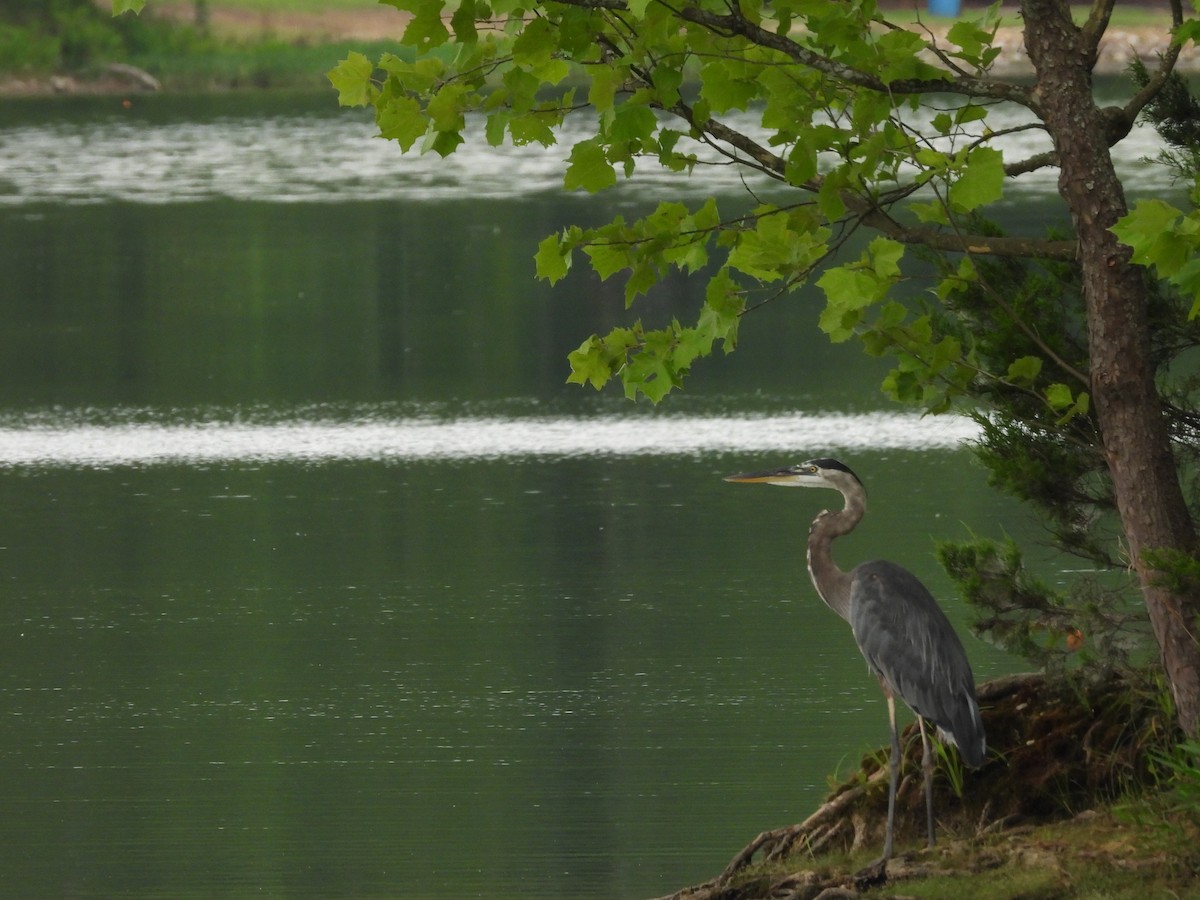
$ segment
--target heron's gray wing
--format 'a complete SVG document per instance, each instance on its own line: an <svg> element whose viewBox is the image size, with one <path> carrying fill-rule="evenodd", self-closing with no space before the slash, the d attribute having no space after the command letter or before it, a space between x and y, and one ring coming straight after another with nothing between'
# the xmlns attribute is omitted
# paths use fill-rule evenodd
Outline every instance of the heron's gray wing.
<svg viewBox="0 0 1200 900"><path fill-rule="evenodd" d="M914 575L898 565L883 560L861 564L851 574L850 623L858 645L872 670L915 712L939 728L957 744L964 762L973 767L982 763L986 746L982 722L975 696L974 679L960 639L930 593Z"/></svg>

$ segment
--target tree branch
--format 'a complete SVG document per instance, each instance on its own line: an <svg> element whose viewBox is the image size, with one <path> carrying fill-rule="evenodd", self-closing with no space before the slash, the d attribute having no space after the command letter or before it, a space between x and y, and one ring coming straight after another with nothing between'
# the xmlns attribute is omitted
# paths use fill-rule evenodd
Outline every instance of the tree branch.
<svg viewBox="0 0 1200 900"><path fill-rule="evenodd" d="M878 208L859 216L863 224L900 243L924 246L939 252L954 252L993 256L1068 261L1075 260L1077 253L1077 242L1073 240L1050 240L1020 237L981 235L950 232L926 225L908 227L897 221ZM866 203L859 198L860 205Z"/></svg>
<svg viewBox="0 0 1200 900"><path fill-rule="evenodd" d="M961 75L945 79L907 79L886 83L874 75L833 60L801 45L790 38L767 30L747 19L737 12L724 15L687 5L670 9L676 17L728 36L741 36L758 46L774 50L801 64L848 84L883 93L898 94L947 93L1010 101L1026 106L1030 105L1031 95L1027 87L1010 83ZM626 0L555 0L563 5L614 10L628 10Z"/></svg>
<svg viewBox="0 0 1200 900"><path fill-rule="evenodd" d="M1147 103L1154 99L1162 88L1173 71L1181 50L1181 46L1173 41L1161 58L1158 69L1143 88L1120 110L1128 132ZM1182 23L1183 14L1180 0L1171 0L1173 27L1177 28Z"/></svg>
<svg viewBox="0 0 1200 900"><path fill-rule="evenodd" d="M1004 165L1004 173L1009 176L1016 176L1048 167L1054 167L1058 165L1058 155L1055 151L1051 150L1027 158L1018 162Z"/></svg>
<svg viewBox="0 0 1200 900"><path fill-rule="evenodd" d="M1053 241L1030 238L952 233L932 226L907 226L888 215L879 204L851 192L845 191L840 195L849 212L863 224L903 244L922 245L939 252L959 252L1006 257L1018 257L1068 261L1076 259L1077 243L1070 240ZM669 110L687 121L696 131L710 135L744 153L763 171L780 181L784 181L785 161L747 136L713 119L697 123L690 107L681 102ZM821 182L819 176L798 188L814 193L820 190ZM910 192L903 188L887 202L894 202Z"/></svg>
<svg viewBox="0 0 1200 900"><path fill-rule="evenodd" d="M951 93L1013 101L1028 106L1030 92L1024 87L1007 83L962 76L950 79L907 79L886 83L875 76L834 61L804 47L787 37L766 30L736 13L723 16L693 7L684 7L675 13L682 19L725 33L741 35L757 45L778 51L797 62L850 84L876 91L894 94Z"/></svg>
<svg viewBox="0 0 1200 900"><path fill-rule="evenodd" d="M916 226L903 225L883 209L911 193L911 187L900 187L883 201L864 197L849 191L842 191L841 198L851 216L861 224L901 243L924 246L935 251L1068 261L1076 259L1077 243L1069 240L1051 241L1033 238L964 234L926 225ZM705 142L727 157L735 160L737 155L726 150L723 144L745 155L743 161L780 183L786 183L786 160L743 133L713 118L698 121L691 106L681 100L665 110L687 122L695 135L713 139ZM751 40L781 49L793 56L812 57L823 66L830 67L842 77L848 72L866 79L863 74L806 50L788 39L764 30L738 15L720 16L688 7L675 13L681 17L725 30L736 26L752 32ZM1054 163L1054 154L1043 154L1005 169L1008 174L1018 174ZM557 0L571 5L610 9L625 9L625 0ZM821 188L821 177L817 176L797 188L816 194ZM652 85L650 73L634 69L633 74L646 85ZM945 91L945 82L921 82ZM878 89L886 90L887 86L878 83ZM611 52L620 52L609 43Z"/></svg>
<svg viewBox="0 0 1200 900"><path fill-rule="evenodd" d="M1116 0L1094 0L1089 16L1082 28L1083 43L1091 66L1095 65L1098 55L1099 43L1107 28L1114 5Z"/></svg>

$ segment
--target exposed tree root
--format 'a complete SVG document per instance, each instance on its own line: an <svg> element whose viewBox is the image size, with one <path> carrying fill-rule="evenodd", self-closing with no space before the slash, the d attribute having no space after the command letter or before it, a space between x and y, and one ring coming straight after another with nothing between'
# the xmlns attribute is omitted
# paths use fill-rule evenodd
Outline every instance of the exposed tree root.
<svg viewBox="0 0 1200 900"><path fill-rule="evenodd" d="M1087 805L1095 797L1110 795L1138 781L1148 741L1170 731L1170 724L1150 697L1141 695L1116 679L1095 686L1049 686L1041 675L1015 675L987 682L977 689L990 743L988 759L979 770L964 772L962 795L958 797L943 772L935 781L935 803L943 830L973 840L1031 821L1059 818ZM886 807L887 770L875 754L864 759L862 769L801 823L759 833L715 878L669 895L665 900L829 900L856 897L861 890L887 879L900 880L928 874L919 854L896 854L884 873L880 866L853 873L818 865L818 857L831 852L856 852L881 841ZM897 805L897 836L923 833L919 741L906 742ZM787 872L782 863L792 856L806 860L814 867ZM982 853L974 865L988 869L990 857Z"/></svg>

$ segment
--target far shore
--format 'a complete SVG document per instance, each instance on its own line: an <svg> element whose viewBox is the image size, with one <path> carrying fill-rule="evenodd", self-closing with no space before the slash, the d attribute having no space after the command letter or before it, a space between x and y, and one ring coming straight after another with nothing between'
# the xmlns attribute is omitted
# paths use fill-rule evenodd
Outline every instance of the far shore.
<svg viewBox="0 0 1200 900"><path fill-rule="evenodd" d="M209 25L215 33L244 41L270 38L310 46L361 41L365 44L399 38L406 16L390 6L360 10L330 10L320 13L257 12L221 7L213 9ZM168 75L160 86L153 75L116 63L95 75L63 74L36 76L0 75L0 96L34 96L60 94L98 95L125 94L157 90L169 93L173 88ZM1149 26L1110 28L1101 43L1095 71L1098 75L1112 76L1125 74L1133 60L1141 59L1152 71L1169 46L1169 35L1165 28ZM1001 78L1032 77L1033 70L1023 44L1023 30L1018 27L1001 27L994 44L1001 50L989 74ZM1188 74L1200 72L1200 48L1192 44L1181 51L1176 70ZM191 16L192 2L163 2L157 6L157 14L182 20ZM944 48L951 23L945 19L932 19L920 26Z"/></svg>

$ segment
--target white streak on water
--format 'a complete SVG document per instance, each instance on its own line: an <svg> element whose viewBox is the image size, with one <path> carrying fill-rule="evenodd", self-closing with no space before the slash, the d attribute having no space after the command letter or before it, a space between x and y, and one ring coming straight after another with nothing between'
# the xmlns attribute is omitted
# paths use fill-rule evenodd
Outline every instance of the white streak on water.
<svg viewBox="0 0 1200 900"><path fill-rule="evenodd" d="M538 145L490 147L483 138L481 120L472 118L465 143L444 160L435 153L401 153L396 143L379 139L377 126L364 116L228 117L209 122L157 123L116 117L85 123L49 123L0 129L0 205L118 202L157 204L223 199L274 202L331 202L390 200L432 201L467 197L510 198L559 192L570 146L594 133L586 116L565 124L559 145L545 148ZM638 166L635 178L621 184L641 199L731 193L744 195L747 185L763 191L773 183L736 165L700 165L692 179L669 172L648 161ZM1152 128L1138 127L1112 151L1128 190L1143 193L1172 189L1170 172L1142 161L1157 154L1162 144ZM1006 161L1022 160L1051 148L1042 131L1020 131L992 142L1003 149ZM1017 178L1006 188L1008 201L1019 202L1022 193L1054 191L1058 171L1050 168ZM986 124L997 132L1028 122L1028 113L1013 106L995 109ZM766 140L756 115L742 113L731 116L729 125ZM720 163L720 157L700 145L691 148L703 159Z"/></svg>
<svg viewBox="0 0 1200 900"><path fill-rule="evenodd" d="M904 414L800 414L777 416L664 416L660 417L399 419L384 421L287 421L256 424L235 422L87 424L65 422L0 427L0 468L61 467L104 468L171 464L322 463L341 461L441 461L490 459L659 456L757 452L786 456L781 463L837 450L874 449L951 449L978 435L976 424L966 418L947 416L928 418Z"/></svg>

